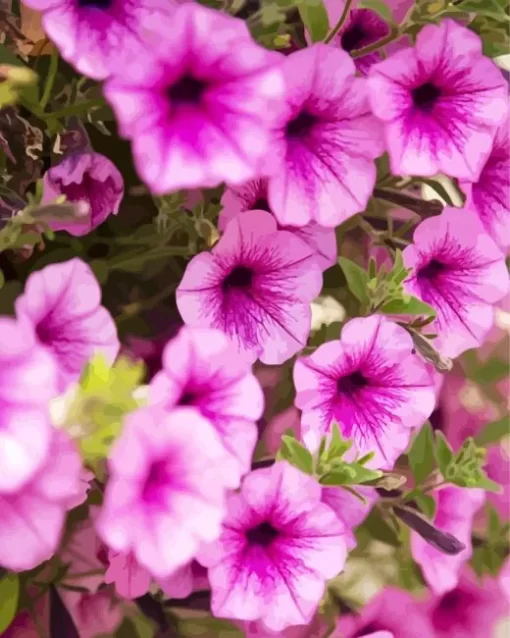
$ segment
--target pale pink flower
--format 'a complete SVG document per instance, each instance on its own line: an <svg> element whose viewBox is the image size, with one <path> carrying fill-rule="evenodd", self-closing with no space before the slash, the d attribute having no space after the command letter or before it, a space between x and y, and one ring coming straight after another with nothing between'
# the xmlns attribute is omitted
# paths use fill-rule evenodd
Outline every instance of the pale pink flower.
<svg viewBox="0 0 510 638"><path fill-rule="evenodd" d="M132 554L124 554L110 550L108 553L108 559L109 565L106 571L104 581L109 584L114 584L117 595L130 600L142 596L148 592L152 581L151 574L144 567L140 566Z"/></svg>
<svg viewBox="0 0 510 638"><path fill-rule="evenodd" d="M435 402L435 391L432 379L424 362L415 354L412 339L405 330L385 317L374 315L367 318L354 319L344 324L339 341L330 341L322 345L311 355L297 359L294 369L294 381L296 389L295 405L302 410L301 432L304 441L311 450L316 450L322 437L330 432L333 422L338 423L344 437L353 440L357 451L362 455L372 451L376 454L370 463L375 467L391 468L397 458L407 447L412 428L421 426L431 413Z"/></svg>
<svg viewBox="0 0 510 638"><path fill-rule="evenodd" d="M33 326L39 341L54 355L59 365L59 380L60 390L64 391L69 384L78 380L85 365L96 354L102 354L108 363L113 363L119 350L119 343L115 324L110 314L101 304L101 289L89 266L77 257L65 262L51 264L30 275L26 283L24 292L16 301L15 308L18 316L29 321Z"/></svg>
<svg viewBox="0 0 510 638"><path fill-rule="evenodd" d="M193 258L189 263L176 293L177 306L185 323L198 327L213 327L224 331L248 361L253 362L258 358L265 364L278 364L284 362L305 346L310 330L311 314L310 303L319 294L322 284L321 273L311 248L288 231L278 230L275 218L265 211L250 211L238 215L228 226L223 236L210 252L203 252Z"/></svg>
<svg viewBox="0 0 510 638"><path fill-rule="evenodd" d="M170 598L181 599L186 598L196 591L208 590L210 587L206 569L195 560L189 563L178 570L170 577L157 583L161 588L165 595Z"/></svg>
<svg viewBox="0 0 510 638"><path fill-rule="evenodd" d="M437 317L430 327L430 331L439 335L432 343L445 356L456 357L466 350L481 345L493 324L494 316L493 305L504 297L508 289L509 279L504 257L494 242L485 232L475 213L471 210L446 207L441 215L424 220L414 231L413 245L406 247L403 252L404 265L412 271L404 284L407 291L423 300L436 309Z"/></svg>
<svg viewBox="0 0 510 638"><path fill-rule="evenodd" d="M218 541L205 548L199 556L199 561L209 568L209 577L212 593L211 608L215 616L251 621L260 620L269 630L280 631L291 625L306 624L311 620L325 591L325 582L339 573L343 568L346 556L344 529L330 508L321 502L321 487L314 478L304 474L286 462L279 462L269 468L256 470L246 477L238 494L230 494L228 501L228 511L221 536Z"/></svg>
<svg viewBox="0 0 510 638"><path fill-rule="evenodd" d="M322 487L321 500L331 508L344 526L346 531L346 541L348 549L352 550L357 544L354 532L355 528L359 526L371 511L372 507L379 497L375 489L373 488L360 485L355 488L358 493L364 498L364 502L346 490L340 487Z"/></svg>
<svg viewBox="0 0 510 638"><path fill-rule="evenodd" d="M500 571L498 578L500 587L507 601L507 604L510 605L510 558L507 558L503 566Z"/></svg>
<svg viewBox="0 0 510 638"><path fill-rule="evenodd" d="M70 614L80 638L96 638L100 635L113 635L123 620L124 614L119 602L114 599L111 592L107 589L92 593L85 593L59 589L59 595Z"/></svg>

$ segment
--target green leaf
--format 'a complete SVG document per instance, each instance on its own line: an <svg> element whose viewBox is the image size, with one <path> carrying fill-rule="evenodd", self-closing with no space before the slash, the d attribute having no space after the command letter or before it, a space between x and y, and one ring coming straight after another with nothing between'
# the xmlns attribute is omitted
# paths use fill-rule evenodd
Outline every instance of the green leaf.
<svg viewBox="0 0 510 638"><path fill-rule="evenodd" d="M17 612L20 590L19 578L17 574L13 573L8 573L0 579L0 634L2 634L11 624Z"/></svg>
<svg viewBox="0 0 510 638"><path fill-rule="evenodd" d="M394 299L384 304L380 310L385 314L410 315L417 315L431 317L429 316L436 317L436 310L428 304L413 296L410 296L406 299L402 298L398 299Z"/></svg>
<svg viewBox="0 0 510 638"><path fill-rule="evenodd" d="M333 423L330 441L325 453L325 458L326 462L330 462L332 460L341 458L352 446L352 441L343 438L338 423Z"/></svg>
<svg viewBox="0 0 510 638"><path fill-rule="evenodd" d="M391 10L386 3L381 0L362 0L359 4L360 8L370 9L376 13L387 23L392 24L393 22L393 18Z"/></svg>
<svg viewBox="0 0 510 638"><path fill-rule="evenodd" d="M508 6L505 0L483 0L483 2L479 0L464 0L456 6L462 11L475 13L480 16L488 16L498 20L506 21L510 21L510 16L505 12L505 8Z"/></svg>
<svg viewBox="0 0 510 638"><path fill-rule="evenodd" d="M510 421L508 415L499 420L489 423L474 439L476 444L480 446L486 446L500 441L506 436L510 434Z"/></svg>
<svg viewBox="0 0 510 638"><path fill-rule="evenodd" d="M424 481L432 472L435 468L435 460L433 438L431 424L427 421L417 434L409 451L408 456L409 462L417 485L421 485Z"/></svg>
<svg viewBox="0 0 510 638"><path fill-rule="evenodd" d="M468 487L474 487L483 489L487 491L500 494L504 492L503 491L502 485L490 479L485 475L481 476L475 483Z"/></svg>
<svg viewBox="0 0 510 638"><path fill-rule="evenodd" d="M451 463L454 457L453 451L445 437L441 431L435 431L435 449L437 461L440 470L443 475L444 476L448 467Z"/></svg>
<svg viewBox="0 0 510 638"><path fill-rule="evenodd" d="M398 489L406 483L407 481L406 477L398 474L392 473L384 473L381 477L375 480L371 481L364 481L375 487L377 487L389 491Z"/></svg>
<svg viewBox="0 0 510 638"><path fill-rule="evenodd" d="M297 6L301 20L309 32L312 42L319 42L324 40L328 34L329 28L328 14L327 13L322 0L300 0Z"/></svg>
<svg viewBox="0 0 510 638"><path fill-rule="evenodd" d="M429 495L425 494L421 492L418 492L413 495L413 499L416 503L425 516L432 520L434 517L436 509L436 503L433 497Z"/></svg>
<svg viewBox="0 0 510 638"><path fill-rule="evenodd" d="M473 372L471 379L482 386L495 384L500 381L508 375L508 361L504 359L493 358L485 363L479 365Z"/></svg>
<svg viewBox="0 0 510 638"><path fill-rule="evenodd" d="M293 465L307 474L313 474L314 462L313 456L308 449L303 446L294 438L283 435L281 442L281 446L276 459L286 460Z"/></svg>
<svg viewBox="0 0 510 638"><path fill-rule="evenodd" d="M369 280L367 272L355 263L348 259L343 257L339 257L338 262L346 278L348 287L352 294L362 303L368 303L369 299L367 285Z"/></svg>
<svg viewBox="0 0 510 638"><path fill-rule="evenodd" d="M372 538L394 547L401 547L401 542L395 530L385 519L377 508L373 508L363 524L363 528L368 531Z"/></svg>

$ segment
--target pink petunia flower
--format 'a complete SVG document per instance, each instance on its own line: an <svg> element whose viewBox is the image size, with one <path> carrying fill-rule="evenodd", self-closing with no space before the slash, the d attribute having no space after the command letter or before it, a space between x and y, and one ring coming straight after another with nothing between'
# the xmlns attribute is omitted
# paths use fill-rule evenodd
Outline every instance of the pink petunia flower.
<svg viewBox="0 0 510 638"><path fill-rule="evenodd" d="M123 136L132 140L135 163L139 174L154 193L162 194L183 188L214 187L224 181L230 184L239 184L256 177L263 172L272 141L272 127L285 89L280 65L283 56L262 48L252 40L244 21L193 3L179 7L169 20L157 18L147 26L158 31L151 39L151 50L119 61L113 74L105 84L104 93L114 108Z"/></svg>
<svg viewBox="0 0 510 638"><path fill-rule="evenodd" d="M305 346L310 330L311 313L310 302L319 294L322 284L322 277L313 252L309 246L289 232L277 230L276 218L264 211L250 211L237 216L228 226L223 236L210 252L202 252L190 261L176 293L177 306L184 322L193 326L218 328L226 333L246 359L253 363L258 357L263 363L276 364L284 362Z"/></svg>
<svg viewBox="0 0 510 638"><path fill-rule="evenodd" d="M510 119L508 119L499 126L490 155L483 167L478 180L473 183L464 182L460 184L467 197L467 204L473 207L477 212L487 232L498 246L506 253L510 248Z"/></svg>
<svg viewBox="0 0 510 638"><path fill-rule="evenodd" d="M466 180L476 180L491 149L496 130L507 114L507 86L501 72L492 61L482 55L481 40L475 33L449 19L445 19L438 25L427 25L418 34L415 47L398 52L371 68L369 79L371 104L374 114L383 121L392 172L396 174L432 176L440 173Z"/></svg>
<svg viewBox="0 0 510 638"><path fill-rule="evenodd" d="M218 541L203 549L198 560L209 568L209 579L212 591L211 608L215 616L251 621L260 620L269 630L280 631L291 625L306 624L311 620L324 593L326 580L335 577L343 568L346 556L344 529L330 508L320 502L321 488L317 481L285 462L279 462L271 467L254 471L243 481L240 494L230 494L228 501L228 511L221 536Z"/></svg>
<svg viewBox="0 0 510 638"><path fill-rule="evenodd" d="M219 536L225 511L225 491L228 486L222 471L226 453L213 427L195 408L179 407L168 413L156 408L142 408L132 413L126 418L122 434L113 446L108 463L110 476L105 493L104 505L97 522L98 534L112 550L127 555L132 552L137 562L148 570L154 578L166 578L194 557L202 541L211 542Z"/></svg>
<svg viewBox="0 0 510 638"><path fill-rule="evenodd" d="M113 636L124 618L123 610L118 601L114 599L111 592L106 589L91 593L84 593L61 589L59 594L64 604L69 612L80 638L96 638L100 635L108 635Z"/></svg>
<svg viewBox="0 0 510 638"><path fill-rule="evenodd" d="M64 59L85 75L97 80L105 79L116 65L119 56L136 56L144 41L143 30L148 19L172 14L176 3L171 0L23 0L24 4L43 13L42 25L47 35L55 43Z"/></svg>
<svg viewBox="0 0 510 638"><path fill-rule="evenodd" d="M403 249L404 266L413 270L404 284L409 293L422 299L436 309L438 315L429 329L438 335L433 344L444 356L455 357L469 349L480 345L493 325L494 313L493 305L504 296L508 289L509 278L505 263L504 256L486 233L476 215L470 210L446 207L441 215L424 220L414 231L414 244Z"/></svg>
<svg viewBox="0 0 510 638"><path fill-rule="evenodd" d="M151 574L144 567L140 566L132 554L125 554L110 550L108 553L108 559L109 565L104 578L105 583L115 585L116 594L121 597L130 600L142 596L148 592L152 581Z"/></svg>
<svg viewBox="0 0 510 638"><path fill-rule="evenodd" d="M238 487L242 475L249 471L257 437L256 421L262 416L264 405L263 392L248 363L239 354L224 334L218 330L192 328L185 326L166 346L163 355L163 369L150 383L150 402L169 410L176 406L194 406L213 424L227 453L223 473L232 477L232 487Z"/></svg>
<svg viewBox="0 0 510 638"><path fill-rule="evenodd" d="M238 188L232 188L226 189L221 199L222 209L219 215L218 224L219 230L224 231L228 223L240 213L251 210L261 210L273 213L267 200L267 180L261 180L252 181ZM316 258L320 267L323 271L335 264L337 259L337 247L335 231L331 228L324 228L316 223L312 222L302 227L277 225L279 230L285 230L294 234L311 247L316 254Z"/></svg>
<svg viewBox="0 0 510 638"><path fill-rule="evenodd" d="M46 460L52 437L52 429L48 407L49 401L57 395L57 366L52 356L37 343L31 326L7 317L0 317L0 493L17 491L28 481Z"/></svg>
<svg viewBox="0 0 510 638"><path fill-rule="evenodd" d="M178 570L171 577L157 582L166 596L176 599L182 599L186 598L194 592L198 591L209 590L208 570L195 560L193 560Z"/></svg>
<svg viewBox="0 0 510 638"><path fill-rule="evenodd" d="M44 175L43 182L44 189L42 203L51 203L59 196L65 195L68 201L81 203L83 210L79 219L73 222L51 222L51 228L56 231L64 230L75 236L86 235L105 221L110 214L117 215L124 192L124 184L122 176L111 160L103 155L94 152L69 155L57 165L49 169Z"/></svg>
<svg viewBox="0 0 510 638"><path fill-rule="evenodd" d="M101 354L112 364L119 350L116 326L109 313L101 304L101 289L88 265L78 258L74 258L66 262L51 264L30 275L26 283L24 292L16 301L15 307L17 315L33 324L38 340L53 353L59 365L59 390L64 391L69 384L78 380L86 363L97 353Z"/></svg>
<svg viewBox="0 0 510 638"><path fill-rule="evenodd" d="M15 571L23 571L31 569L48 559L54 554L60 541L67 511L76 505L76 498L81 489L80 478L82 467L81 460L74 444L63 431L54 430L46 461L43 465L23 487L16 492L0 494L0 566Z"/></svg>
<svg viewBox="0 0 510 638"><path fill-rule="evenodd" d="M358 527L369 514L374 504L379 498L375 489L363 486L356 486L356 491L365 499L365 503L344 489L337 487L322 487L321 500L332 509L337 517L344 525L346 532L346 539L347 547L350 551L356 547L356 539L354 533L355 528Z"/></svg>
<svg viewBox="0 0 510 638"><path fill-rule="evenodd" d="M376 171L374 161L384 150L381 124L371 113L368 101L368 86L365 79L355 77L355 64L344 51L320 43L291 54L284 59L283 68L287 85L287 98L272 150L275 172L268 180L268 202L281 225L304 226L314 221L325 227L337 226L353 215L365 209L375 183Z"/></svg>
<svg viewBox="0 0 510 638"><path fill-rule="evenodd" d="M504 564L499 573L498 580L500 587L506 599L508 605L510 605L510 558L507 558Z"/></svg>
<svg viewBox="0 0 510 638"><path fill-rule="evenodd" d="M456 555L447 555L432 546L414 531L411 532L411 552L414 559L421 567L423 575L431 590L437 594L443 594L454 589L458 584L462 567L470 558L472 554L471 533L474 515L482 506L485 500L485 492L480 489L466 489L453 486L449 486L438 490L433 495L436 501L436 513L434 519L434 526L443 532L451 534L465 545L464 549Z"/></svg>
<svg viewBox="0 0 510 638"><path fill-rule="evenodd" d="M357 451L362 454L374 451L375 455L370 463L375 467L390 468L407 446L412 428L421 426L431 413L435 402L435 392L432 378L426 366L414 352L411 338L403 328L383 317L375 315L370 317L353 319L343 326L340 340L327 342L319 347L311 356L297 359L294 369L294 381L297 394L294 404L303 411L301 427L303 440L311 450L316 450L322 437L328 433L333 423L338 422L344 437L353 440Z"/></svg>

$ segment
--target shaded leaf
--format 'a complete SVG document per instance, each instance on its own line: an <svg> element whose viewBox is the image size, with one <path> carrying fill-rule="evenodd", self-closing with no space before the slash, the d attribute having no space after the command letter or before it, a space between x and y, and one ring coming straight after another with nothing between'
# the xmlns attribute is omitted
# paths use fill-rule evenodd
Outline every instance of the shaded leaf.
<svg viewBox="0 0 510 638"><path fill-rule="evenodd" d="M6 573L0 580L0 634L2 634L11 624L17 612L20 592L19 576L14 573Z"/></svg>
<svg viewBox="0 0 510 638"><path fill-rule="evenodd" d="M296 439L283 435L281 442L281 446L278 452L277 457L278 460L285 460L304 472L304 473L311 474L313 473L313 457L309 450L300 444Z"/></svg>
<svg viewBox="0 0 510 638"><path fill-rule="evenodd" d="M391 10L387 4L381 0L361 0L358 7L372 10L380 16L385 22L389 23L393 23L393 18Z"/></svg>
<svg viewBox="0 0 510 638"><path fill-rule="evenodd" d="M363 528L367 530L372 538L394 547L400 547L401 543L399 538L394 528L383 517L377 508L373 508L363 524Z"/></svg>
<svg viewBox="0 0 510 638"><path fill-rule="evenodd" d="M477 445L484 446L498 442L510 433L510 420L508 416L506 416L501 419L490 423L486 426L483 429L474 439Z"/></svg>
<svg viewBox="0 0 510 638"><path fill-rule="evenodd" d="M410 295L407 299L402 298L398 299L393 299L386 303L381 307L380 311L386 314L409 315L417 315L431 317L436 317L436 311L433 307L417 298Z"/></svg>
<svg viewBox="0 0 510 638"><path fill-rule="evenodd" d="M433 520L435 514L436 508L436 503L433 497L427 494L420 492L418 492L413 495L413 499L426 517Z"/></svg>
<svg viewBox="0 0 510 638"><path fill-rule="evenodd" d="M449 444L444 435L441 431L435 431L435 450L437 462L440 470L443 475L444 476L448 467L454 458L454 454L452 449Z"/></svg>
<svg viewBox="0 0 510 638"><path fill-rule="evenodd" d="M346 278L348 287L352 294L362 303L368 303L369 300L367 287L368 281L368 273L355 263L347 258L339 257L338 262Z"/></svg>
<svg viewBox="0 0 510 638"><path fill-rule="evenodd" d="M416 436L408 453L409 462L417 485L421 485L424 481L432 472L435 468L435 462L434 447L432 429L430 423L426 422Z"/></svg>
<svg viewBox="0 0 510 638"><path fill-rule="evenodd" d="M302 20L310 35L312 42L320 42L326 38L329 28L328 16L322 0L300 0L297 6L301 20Z"/></svg>

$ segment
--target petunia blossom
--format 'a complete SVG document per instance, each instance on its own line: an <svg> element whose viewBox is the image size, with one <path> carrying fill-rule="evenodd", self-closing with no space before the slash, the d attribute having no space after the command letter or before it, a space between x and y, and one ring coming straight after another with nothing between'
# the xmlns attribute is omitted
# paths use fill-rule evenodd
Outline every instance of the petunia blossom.
<svg viewBox="0 0 510 638"><path fill-rule="evenodd" d="M346 541L348 549L351 550L357 545L354 533L355 528L359 526L371 511L372 507L379 497L375 489L361 485L356 487L356 491L363 497L364 502L344 489L337 487L322 487L321 500L332 509L337 517L345 527L346 533Z"/></svg>
<svg viewBox="0 0 510 638"><path fill-rule="evenodd" d="M268 468L256 470L246 477L238 494L231 494L228 499L228 510L221 536L217 542L205 547L197 559L210 569L208 573L212 592L211 607L213 615L247 621L259 620L271 631L281 631L292 625L307 624L312 618L325 591L325 581L334 577L343 569L346 553L343 525L337 519L331 509L320 501L321 489L317 481L285 462L279 462Z"/></svg>
<svg viewBox="0 0 510 638"><path fill-rule="evenodd" d="M96 80L103 80L116 66L119 55L136 56L138 50L142 48L145 40L143 30L148 19L155 17L160 19L165 15L171 15L177 3L172 0L23 0L24 4L43 13L42 24L45 32L58 48L62 57L81 73Z"/></svg>
<svg viewBox="0 0 510 638"><path fill-rule="evenodd" d="M92 593L79 592L65 589L60 589L59 594L72 619L75 626L77 635L81 638L95 638L100 634L113 636L123 619L123 610L118 600L113 597L111 591L105 589Z"/></svg>
<svg viewBox="0 0 510 638"><path fill-rule="evenodd" d="M194 557L201 543L213 541L219 536L225 511L225 491L229 486L222 472L225 452L220 440L213 427L194 407L179 407L169 412L147 406L131 413L125 420L122 434L115 443L108 459L109 479L106 488L103 508L97 520L98 534L111 550L127 555L132 554L140 566L146 568L155 579L168 577Z"/></svg>
<svg viewBox="0 0 510 638"><path fill-rule="evenodd" d="M473 183L463 182L459 184L467 196L467 205L472 206L478 214L487 232L498 246L506 253L510 248L510 119L506 119L498 128L490 155L485 163L477 180Z"/></svg>
<svg viewBox="0 0 510 638"><path fill-rule="evenodd" d="M16 492L0 493L0 566L15 571L23 571L32 569L50 558L56 551L60 541L67 511L76 505L76 496L82 492L80 481L82 469L81 459L74 444L65 433L54 429L46 461L27 483Z"/></svg>
<svg viewBox="0 0 510 638"><path fill-rule="evenodd" d="M105 583L115 585L116 594L121 597L130 600L142 596L148 592L152 581L151 574L144 567L140 566L132 554L125 554L109 550L108 555L108 566L104 578Z"/></svg>
<svg viewBox="0 0 510 638"><path fill-rule="evenodd" d="M202 252L190 261L176 293L177 306L185 323L198 327L213 327L224 331L248 361L253 362L258 358L265 364L278 364L284 362L305 346L310 330L311 311L310 302L319 294L322 284L321 273L315 259L315 254L309 246L288 231L278 230L275 218L265 211L251 211L238 215L228 226L223 236L210 252Z"/></svg>
<svg viewBox="0 0 510 638"><path fill-rule="evenodd" d="M411 338L403 328L381 316L353 319L343 326L340 340L326 342L311 355L297 359L294 369L294 380L296 391L295 405L302 410L301 432L304 441L310 449L316 450L322 437L329 433L333 423L338 422L344 437L353 440L357 451L362 454L374 451L373 466L390 468L407 446L412 428L421 426L431 413L435 402L435 389L429 370L419 357L415 354Z"/></svg>
<svg viewBox="0 0 510 638"><path fill-rule="evenodd" d="M462 568L466 561L470 559L472 553L471 534L474 516L483 504L485 500L485 492L480 489L466 489L453 486L441 488L432 494L436 502L436 513L434 519L434 526L443 532L451 534L465 545L464 549L456 555L447 555L429 544L415 532L411 531L411 552L414 559L420 566L424 577L432 592L439 594L443 594L454 589L458 583Z"/></svg>
<svg viewBox="0 0 510 638"><path fill-rule="evenodd" d="M168 19L155 18L146 22L148 30L156 30L150 41L150 51L119 59L113 75L105 82L104 93L116 113L122 136L132 140L135 164L140 175L153 193L162 194L183 188L214 187L224 181L230 184L239 184L259 176L267 167L266 157L271 149L273 124L279 111L284 92L284 82L280 66L283 55L262 48L252 39L244 21L193 3L181 5Z"/></svg>
<svg viewBox="0 0 510 638"><path fill-rule="evenodd" d="M446 18L438 25L427 25L418 33L415 46L398 52L371 68L369 76L371 106L375 115L384 123L386 141L392 172L396 174L431 176L442 173L465 180L476 180L491 149L498 125L502 123L507 113L507 86L500 70L490 59L483 56L481 40L475 33L451 20Z"/></svg>
<svg viewBox="0 0 510 638"><path fill-rule="evenodd" d="M446 207L441 215L424 220L414 231L413 245L406 247L403 252L404 265L412 270L404 285L409 293L422 299L436 309L438 315L429 329L438 335L433 345L445 356L456 357L466 350L480 345L493 325L494 317L493 304L502 299L508 289L509 278L503 255L493 241L485 232L476 214L471 210Z"/></svg>
<svg viewBox="0 0 510 638"><path fill-rule="evenodd" d="M8 317L0 317L0 493L17 491L28 481L46 460L52 437L52 429L48 407L49 401L57 395L57 365L50 353L38 344L31 326Z"/></svg>
<svg viewBox="0 0 510 638"><path fill-rule="evenodd" d="M162 590L164 594L170 598L178 599L182 599L186 598L197 591L209 590L208 570L195 560L193 560L178 570L170 577L157 583Z"/></svg>
<svg viewBox="0 0 510 638"><path fill-rule="evenodd" d="M50 264L39 271L32 273L27 280L24 292L16 301L15 306L17 315L32 324L39 340L55 357L59 366L59 390L64 391L71 383L78 380L85 365L95 354L102 354L110 364L116 358L119 348L116 326L110 314L101 304L101 289L89 266L78 257L65 262Z"/></svg>
<svg viewBox="0 0 510 638"><path fill-rule="evenodd" d="M268 177L268 200L272 210L281 225L304 226L314 221L325 227L334 227L365 208L375 183L376 171L374 160L384 152L382 129L379 121L372 115L368 101L368 86L365 79L355 77L355 65L345 51L321 44L317 44L284 57L283 68L287 85L287 98L276 131L271 150L275 173Z"/></svg>
<svg viewBox="0 0 510 638"><path fill-rule="evenodd" d="M267 200L267 180L259 179L247 183L240 187L226 189L221 200L222 208L219 215L218 227L223 232L229 222L242 212L252 210L261 210L273 213ZM325 270L335 264L337 259L337 252L336 235L334 229L323 227L314 222L301 227L277 225L279 230L285 230L294 234L300 238L314 250L320 269Z"/></svg>
<svg viewBox="0 0 510 638"><path fill-rule="evenodd" d="M264 405L263 393L259 383L251 371L251 366L241 357L225 335L220 330L192 328L185 325L176 337L167 344L163 353L163 370L155 376L150 385L150 402L170 411L175 406L193 406L214 425L227 454L223 470L225 475L232 475L233 486L238 487L242 475L249 471L257 437L256 421L262 416Z"/></svg>
<svg viewBox="0 0 510 638"><path fill-rule="evenodd" d="M50 168L43 177L43 194L42 203L50 203L60 196L65 195L67 201L80 203L81 209L79 218L70 222L64 221L60 222L52 221L50 225L54 231L64 230L75 236L86 235L106 220L110 214L117 214L124 192L124 185L122 176L117 168L110 159L98 153L92 152L83 152L69 155L58 164Z"/></svg>

